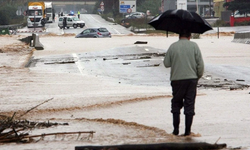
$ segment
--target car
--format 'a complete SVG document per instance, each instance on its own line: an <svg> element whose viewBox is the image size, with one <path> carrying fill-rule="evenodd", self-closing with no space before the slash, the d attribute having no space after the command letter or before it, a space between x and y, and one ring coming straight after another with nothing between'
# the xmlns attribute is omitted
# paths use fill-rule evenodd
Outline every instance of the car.
<svg viewBox="0 0 250 150"><path fill-rule="evenodd" d="M67 15L70 16L75 16L74 12L73 11L69 11L71 12Z"/></svg>
<svg viewBox="0 0 250 150"><path fill-rule="evenodd" d="M75 28L79 27L82 28L85 26L85 22L84 21L79 19L78 17L74 16L63 16L59 17L58 23L58 26L61 30L63 27L63 19L66 18L67 22L67 26L65 27L69 28L71 27Z"/></svg>
<svg viewBox="0 0 250 150"><path fill-rule="evenodd" d="M69 14L67 15L69 16L76 16L76 15L71 13Z"/></svg>
<svg viewBox="0 0 250 150"><path fill-rule="evenodd" d="M141 18L145 18L146 14L142 12L133 12L125 16L125 18L130 19L136 19Z"/></svg>
<svg viewBox="0 0 250 150"><path fill-rule="evenodd" d="M250 13L244 13L246 14L242 13L242 14L237 10L236 12L235 10L234 16L235 18L242 17L249 17L250 15Z"/></svg>
<svg viewBox="0 0 250 150"><path fill-rule="evenodd" d="M100 28L88 28L84 30L80 33L78 35L77 34L75 38L111 38L111 34L107 29L103 27L98 27Z"/></svg>

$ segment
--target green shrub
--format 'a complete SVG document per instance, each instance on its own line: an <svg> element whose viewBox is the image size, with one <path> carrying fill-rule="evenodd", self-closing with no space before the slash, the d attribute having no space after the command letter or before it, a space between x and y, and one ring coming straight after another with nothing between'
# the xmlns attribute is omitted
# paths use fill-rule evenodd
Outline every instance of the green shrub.
<svg viewBox="0 0 250 150"><path fill-rule="evenodd" d="M24 22L24 19L25 17L21 15L22 16L17 16L16 13L17 7L7 4L8 5L3 6L5 7L0 7L0 25L18 24L22 24L22 23L27 21L25 20Z"/></svg>
<svg viewBox="0 0 250 150"><path fill-rule="evenodd" d="M200 39L200 34L196 33L192 33L191 36L192 39Z"/></svg>
<svg viewBox="0 0 250 150"><path fill-rule="evenodd" d="M217 26L221 27L225 27L230 26L230 23L222 20L218 20L212 25L215 27L219 27Z"/></svg>
<svg viewBox="0 0 250 150"><path fill-rule="evenodd" d="M250 21L244 21L242 22L236 22L235 21L234 26L246 26L250 25Z"/></svg>

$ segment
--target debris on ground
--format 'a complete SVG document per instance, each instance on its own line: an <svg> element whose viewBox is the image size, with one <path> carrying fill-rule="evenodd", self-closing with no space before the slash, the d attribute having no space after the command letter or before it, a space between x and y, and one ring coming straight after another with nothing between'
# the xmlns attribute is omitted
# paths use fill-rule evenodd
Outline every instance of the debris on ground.
<svg viewBox="0 0 250 150"><path fill-rule="evenodd" d="M136 144L118 145L112 145L94 146L77 146L76 145L75 150L107 150L111 149L118 150L206 150L217 149L221 149L226 148L227 145L225 144L218 144L200 143L160 143L158 144Z"/></svg>
<svg viewBox="0 0 250 150"><path fill-rule="evenodd" d="M240 80L238 79L235 81L227 79L217 78L219 77L214 77L211 75L207 75L203 76L199 81L198 86L200 88L218 88L222 89L237 90L241 90L249 88L249 86L248 84L244 84L244 80Z"/></svg>
<svg viewBox="0 0 250 150"><path fill-rule="evenodd" d="M29 132L34 130L37 129L42 129L51 127L56 126L67 126L70 124L66 123L61 123L46 121L48 122L36 122L25 120L14 120L14 118L15 114L11 117L10 117L2 115L0 117L0 143L6 143L15 142L20 143L20 142L24 143L28 143L36 141L37 142L47 136L55 136L55 138L60 135L64 137L62 138L63 140L66 135L77 135L77 136L76 140L80 139L81 134L88 134L87 139L93 138L94 131L88 131L68 132L63 132L47 133L35 135L30 135ZM35 138L39 138L39 140L35 140Z"/></svg>

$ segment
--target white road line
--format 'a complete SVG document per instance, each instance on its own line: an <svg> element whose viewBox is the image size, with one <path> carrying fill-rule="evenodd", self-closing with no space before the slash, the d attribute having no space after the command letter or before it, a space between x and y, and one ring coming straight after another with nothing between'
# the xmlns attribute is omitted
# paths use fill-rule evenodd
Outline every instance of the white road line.
<svg viewBox="0 0 250 150"><path fill-rule="evenodd" d="M92 18L96 21L100 23L102 23L100 21L96 19L91 15Z"/></svg>
<svg viewBox="0 0 250 150"><path fill-rule="evenodd" d="M121 34L119 31L114 28L113 29L117 32L115 33Z"/></svg>
<svg viewBox="0 0 250 150"><path fill-rule="evenodd" d="M75 63L77 67L82 75L86 75L84 73L84 65L83 67L79 61L79 58L76 53L72 53L72 55L75 61Z"/></svg>

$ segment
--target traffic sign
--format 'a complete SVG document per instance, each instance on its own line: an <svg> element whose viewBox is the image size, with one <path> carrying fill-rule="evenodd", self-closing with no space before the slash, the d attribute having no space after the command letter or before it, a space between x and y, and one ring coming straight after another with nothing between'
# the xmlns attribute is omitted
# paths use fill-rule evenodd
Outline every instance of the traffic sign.
<svg viewBox="0 0 250 150"><path fill-rule="evenodd" d="M120 5L120 13L127 13L127 9L130 9L130 5Z"/></svg>
<svg viewBox="0 0 250 150"><path fill-rule="evenodd" d="M104 3L103 0L100 4L100 9L102 13L104 10Z"/></svg>
<svg viewBox="0 0 250 150"><path fill-rule="evenodd" d="M136 12L136 0L120 0L119 3L120 4L119 9L120 7L119 12L122 13L127 13Z"/></svg>
<svg viewBox="0 0 250 150"><path fill-rule="evenodd" d="M21 10L17 10L16 13L16 15L21 16L19 15L23 15L22 14Z"/></svg>
<svg viewBox="0 0 250 150"><path fill-rule="evenodd" d="M127 8L127 13L131 13L132 11L132 9L130 7L128 10Z"/></svg>

